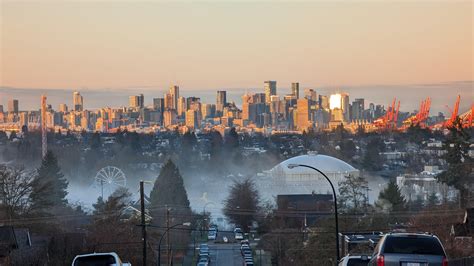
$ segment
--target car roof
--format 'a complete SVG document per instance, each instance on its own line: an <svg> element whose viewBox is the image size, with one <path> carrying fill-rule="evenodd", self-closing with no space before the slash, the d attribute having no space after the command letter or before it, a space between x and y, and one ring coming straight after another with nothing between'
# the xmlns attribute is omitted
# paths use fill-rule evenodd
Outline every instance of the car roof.
<svg viewBox="0 0 474 266"><path fill-rule="evenodd" d="M398 233L390 233L386 235L388 236L405 237L414 237L412 236L421 237L436 237L436 236L432 234L422 233L400 233L396 232Z"/></svg>

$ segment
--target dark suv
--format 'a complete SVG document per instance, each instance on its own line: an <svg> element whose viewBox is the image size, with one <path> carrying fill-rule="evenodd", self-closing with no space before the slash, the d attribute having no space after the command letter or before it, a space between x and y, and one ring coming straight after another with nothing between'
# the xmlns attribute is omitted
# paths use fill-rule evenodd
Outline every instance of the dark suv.
<svg viewBox="0 0 474 266"><path fill-rule="evenodd" d="M439 239L435 235L423 234L401 233L390 233L382 237L375 248L374 253L368 265L373 266L446 266L448 265L445 251Z"/></svg>

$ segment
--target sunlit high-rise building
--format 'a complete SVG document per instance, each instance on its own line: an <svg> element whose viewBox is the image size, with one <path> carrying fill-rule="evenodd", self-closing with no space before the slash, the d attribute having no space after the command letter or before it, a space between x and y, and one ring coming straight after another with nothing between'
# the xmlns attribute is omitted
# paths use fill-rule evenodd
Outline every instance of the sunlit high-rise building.
<svg viewBox="0 0 474 266"><path fill-rule="evenodd" d="M312 124L310 118L311 120L311 112L309 99L303 98L297 100L297 106L295 124L296 128L301 131L305 130L307 131L309 127L310 128Z"/></svg>
<svg viewBox="0 0 474 266"><path fill-rule="evenodd" d="M342 98L341 94L331 94L329 98L329 106L331 110L336 109L342 109Z"/></svg>
<svg viewBox="0 0 474 266"><path fill-rule="evenodd" d="M364 119L364 99L362 98L358 98L354 100L351 107L351 120L359 120Z"/></svg>
<svg viewBox="0 0 474 266"><path fill-rule="evenodd" d="M139 103L140 101L139 96L129 96L129 107L132 108L137 108L139 107Z"/></svg>
<svg viewBox="0 0 474 266"><path fill-rule="evenodd" d="M64 104L59 104L59 112L63 112L64 113L68 112L68 108L66 104L62 103Z"/></svg>
<svg viewBox="0 0 474 266"><path fill-rule="evenodd" d="M319 95L319 104L320 108L327 110L330 109L329 98L327 96L323 95Z"/></svg>
<svg viewBox="0 0 474 266"><path fill-rule="evenodd" d="M307 88L304 91L305 98L306 98L312 102L309 103L317 103L318 101L317 93L313 89Z"/></svg>
<svg viewBox="0 0 474 266"><path fill-rule="evenodd" d="M83 111L83 98L80 94L79 92L74 92L73 95L73 110L76 111Z"/></svg>
<svg viewBox="0 0 474 266"><path fill-rule="evenodd" d="M19 101L16 99L10 99L8 102L8 111L9 113L13 113L17 114L19 111Z"/></svg>
<svg viewBox="0 0 474 266"><path fill-rule="evenodd" d="M217 91L216 100L216 111L219 116L221 116L225 106L226 106L227 102L226 95L226 91Z"/></svg>
<svg viewBox="0 0 474 266"><path fill-rule="evenodd" d="M141 94L139 95L138 96L138 101L139 99L138 103L138 107L140 108L144 108L144 100L145 102L144 97L144 96L145 95Z"/></svg>
<svg viewBox="0 0 474 266"><path fill-rule="evenodd" d="M165 110L163 116L163 126L167 127L175 124L177 120L177 113L175 110L171 109L169 110Z"/></svg>
<svg viewBox="0 0 474 266"><path fill-rule="evenodd" d="M164 109L167 110L174 110L173 103L173 96L169 93L168 93L164 95Z"/></svg>
<svg viewBox="0 0 474 266"><path fill-rule="evenodd" d="M173 109L177 110L179 94L179 86L175 85L174 85L169 88L169 93L171 96L171 104L170 108Z"/></svg>
<svg viewBox="0 0 474 266"><path fill-rule="evenodd" d="M153 98L153 108L158 111L162 113L164 110L164 98Z"/></svg>
<svg viewBox="0 0 474 266"><path fill-rule="evenodd" d="M198 112L194 110L190 109L191 110L186 111L185 121L186 126L190 128L195 129L199 127L199 123L200 121L198 117Z"/></svg>
<svg viewBox="0 0 474 266"><path fill-rule="evenodd" d="M344 121L349 121L351 120L350 113L350 109L349 94L345 93L342 93L341 96L341 101L342 99L341 105L343 113Z"/></svg>
<svg viewBox="0 0 474 266"><path fill-rule="evenodd" d="M273 95L276 95L277 93L276 81L265 81L264 84L265 101L266 103L270 103L272 94Z"/></svg>
<svg viewBox="0 0 474 266"><path fill-rule="evenodd" d="M299 83L297 82L293 82L295 83L291 83L291 89L292 95L296 96L297 100L299 97Z"/></svg>
<svg viewBox="0 0 474 266"><path fill-rule="evenodd" d="M216 105L214 104L202 104L201 108L202 114L203 119L212 118L216 117L215 116L216 110Z"/></svg>
<svg viewBox="0 0 474 266"><path fill-rule="evenodd" d="M350 113L349 94L345 93L335 93L337 94L332 94L329 99L330 109L333 110L338 109L342 111L343 120L346 121L350 121Z"/></svg>
<svg viewBox="0 0 474 266"><path fill-rule="evenodd" d="M186 99L182 96L178 98L177 107L177 113L179 117L184 117L185 113L186 113L187 109Z"/></svg>

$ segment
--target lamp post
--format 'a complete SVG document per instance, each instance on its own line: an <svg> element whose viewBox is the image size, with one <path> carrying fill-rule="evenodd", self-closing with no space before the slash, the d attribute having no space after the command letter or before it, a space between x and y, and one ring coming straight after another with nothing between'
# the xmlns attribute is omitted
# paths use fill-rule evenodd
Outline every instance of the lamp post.
<svg viewBox="0 0 474 266"><path fill-rule="evenodd" d="M164 237L168 231L178 226L191 226L191 223L189 222L186 222L182 223L176 224L166 229L164 233L162 235L159 240L158 247L158 265L160 266L161 264L161 242Z"/></svg>
<svg viewBox="0 0 474 266"><path fill-rule="evenodd" d="M204 230L208 229L206 228L207 226L207 219L205 218L206 216L206 209L207 205L214 204L213 202L207 202L203 207L203 222L202 226L201 235L202 238L203 229Z"/></svg>
<svg viewBox="0 0 474 266"><path fill-rule="evenodd" d="M338 263L340 258L339 251L339 234L338 219L337 200L335 188L329 178L320 170L314 167L308 165L300 164L288 164L287 168L292 169L298 167L302 167L309 168L316 171L325 177L325 178L329 183L332 189L334 200L335 221L335 225L336 229L335 228L336 240L336 264Z"/></svg>

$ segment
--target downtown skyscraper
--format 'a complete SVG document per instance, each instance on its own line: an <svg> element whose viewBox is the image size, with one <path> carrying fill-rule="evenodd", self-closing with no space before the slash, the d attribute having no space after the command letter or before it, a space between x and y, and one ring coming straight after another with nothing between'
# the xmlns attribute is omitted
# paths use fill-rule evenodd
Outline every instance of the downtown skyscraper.
<svg viewBox="0 0 474 266"><path fill-rule="evenodd" d="M270 103L271 101L271 97L272 95L276 95L277 93L276 81L265 81L264 84L265 101L266 103Z"/></svg>

